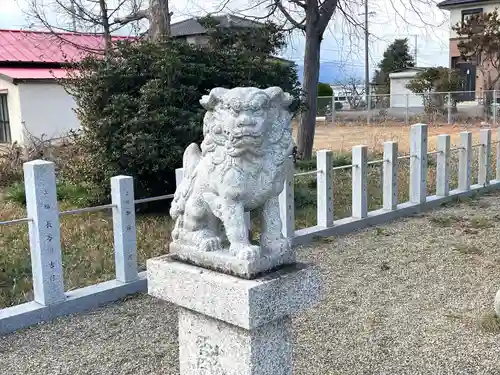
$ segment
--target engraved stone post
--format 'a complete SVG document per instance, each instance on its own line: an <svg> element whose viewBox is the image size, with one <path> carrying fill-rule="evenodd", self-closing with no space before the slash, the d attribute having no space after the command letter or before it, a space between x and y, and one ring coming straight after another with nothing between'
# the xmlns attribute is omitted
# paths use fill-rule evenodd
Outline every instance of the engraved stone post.
<svg viewBox="0 0 500 375"><path fill-rule="evenodd" d="M170 245L170 255L151 259L147 261L148 293L179 306L179 341L180 375L292 375L292 323L291 316L317 303L320 297L321 280L318 271L310 265L297 263L288 236L293 233L293 223L286 223L287 217L293 218L293 164L290 158L293 148L290 111L291 97L278 87L263 90L255 88L214 89L200 101L207 112L204 121L205 137L200 150L196 144L189 145L184 154L182 181L178 184L170 212L175 224ZM262 227L259 245L250 242L246 235L245 212L250 210L257 213Z"/></svg>
<svg viewBox="0 0 500 375"><path fill-rule="evenodd" d="M461 146L459 157L459 178L458 189L465 191L470 190L471 180L471 169L472 147L472 132L464 131L460 133L460 148Z"/></svg>
<svg viewBox="0 0 500 375"><path fill-rule="evenodd" d="M47 306L65 301L60 236L59 214L56 191L56 183L54 163L41 160L35 160L24 164L24 173L27 214L30 219L29 226L29 235L33 280L34 301Z"/></svg>
<svg viewBox="0 0 500 375"><path fill-rule="evenodd" d="M283 189L279 196L280 215L282 226L282 233L286 238L290 238L294 236L295 231L294 200L294 177L293 162L291 159L285 162L288 164L285 174L284 184Z"/></svg>
<svg viewBox="0 0 500 375"><path fill-rule="evenodd" d="M326 150L319 150L317 154L317 220L318 226L329 227L333 225L334 216L333 203L332 169L332 157L333 155L332 151Z"/></svg>
<svg viewBox="0 0 500 375"><path fill-rule="evenodd" d="M137 279L138 275L137 268L137 249L136 234L135 211L133 182L133 178L129 176L116 176L111 178L111 192L113 208L113 223L116 279L121 282L131 282Z"/></svg>
<svg viewBox="0 0 500 375"><path fill-rule="evenodd" d="M437 150L439 153L437 154L436 193L437 196L449 196L449 181L450 145L450 136L444 134L437 137Z"/></svg>
<svg viewBox="0 0 500 375"><path fill-rule="evenodd" d="M398 146L397 142L388 141L384 143L383 166L383 208L387 210L393 210L397 209L398 199Z"/></svg>
<svg viewBox="0 0 500 375"><path fill-rule="evenodd" d="M478 172L478 183L485 186L490 184L491 176L491 129L480 129L480 141L481 145L479 148L479 152L478 161L479 165Z"/></svg>
<svg viewBox="0 0 500 375"><path fill-rule="evenodd" d="M352 148L352 161L353 165L352 170L352 217L357 218L363 218L367 217L368 211L367 188L367 171L368 167L367 162L367 146L360 145Z"/></svg>
<svg viewBox="0 0 500 375"><path fill-rule="evenodd" d="M415 203L419 203L421 204L426 202L427 182L427 165L428 161L427 148L427 124L416 124L411 126L410 142L410 184L409 188L410 192L410 202Z"/></svg>

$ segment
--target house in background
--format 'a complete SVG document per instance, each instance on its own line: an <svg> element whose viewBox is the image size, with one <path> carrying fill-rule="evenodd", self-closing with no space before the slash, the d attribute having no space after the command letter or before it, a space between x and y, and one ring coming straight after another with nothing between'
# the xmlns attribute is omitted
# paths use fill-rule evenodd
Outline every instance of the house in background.
<svg viewBox="0 0 500 375"><path fill-rule="evenodd" d="M187 43L199 45L208 45L208 30L199 23L197 18L190 18L188 19L171 24L171 34L173 38L186 41ZM256 28L264 26L264 23L233 15L226 14L225 15L211 16L220 28ZM272 60L289 64L295 64L295 62L275 56L273 56Z"/></svg>
<svg viewBox="0 0 500 375"><path fill-rule="evenodd" d="M449 45L450 67L459 70L464 78L464 101L474 101L477 93L488 88L483 87L483 76L480 69L478 69L478 61L475 59L464 61L460 56L458 45L460 39L457 35L451 28L458 23L462 22L472 15L480 13L489 13L500 7L500 0L485 0L481 1L475 0L445 0L438 4L439 8L450 11L450 30Z"/></svg>
<svg viewBox="0 0 500 375"><path fill-rule="evenodd" d="M184 40L190 44L205 45L208 43L207 29L200 24L196 18L191 18L171 24L171 34L173 38ZM244 18L228 14L226 15L212 16L215 22L217 22L219 27L231 27L252 28L261 27L265 24Z"/></svg>
<svg viewBox="0 0 500 375"><path fill-rule="evenodd" d="M72 96L68 94L57 80L67 76L67 69L71 62L77 62L90 53L102 52L104 45L103 36L81 33L62 33L54 34L48 32L0 29L0 143L25 142L28 134L36 137L57 138L81 127L74 110L76 105ZM207 40L206 30L194 19L188 19L171 25L173 37L182 39L189 43L206 44ZM261 23L234 16L214 16L222 27L260 27ZM276 61L293 64L293 62L277 57L271 57ZM132 37L113 36L113 41L128 39Z"/></svg>
<svg viewBox="0 0 500 375"><path fill-rule="evenodd" d="M405 86L419 73L428 69L424 67L412 67L396 71L389 74L390 82L390 108L422 108L424 105L422 96L414 93Z"/></svg>
<svg viewBox="0 0 500 375"><path fill-rule="evenodd" d="M81 60L89 52L102 50L104 41L101 37L89 34L79 34L63 33L56 35L46 32L11 30L0 30L0 143L8 143L17 142L23 145L28 134L39 138L43 136L50 138L57 138L71 130L75 130L81 127L74 111L75 101L56 80L66 77L68 62Z"/></svg>

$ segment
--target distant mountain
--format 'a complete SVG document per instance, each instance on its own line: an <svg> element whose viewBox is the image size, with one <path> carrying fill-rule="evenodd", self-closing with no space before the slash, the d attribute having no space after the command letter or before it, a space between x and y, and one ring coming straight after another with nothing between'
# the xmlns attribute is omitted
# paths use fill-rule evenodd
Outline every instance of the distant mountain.
<svg viewBox="0 0 500 375"><path fill-rule="evenodd" d="M330 61L326 62L322 62L320 65L320 76L319 78L320 82L332 84L338 83L344 81L348 78L355 77L359 79L363 79L363 68L358 65L354 66L350 63L337 61ZM299 80L302 84L303 76L303 71L304 67L302 62L296 62L298 70L298 74Z"/></svg>

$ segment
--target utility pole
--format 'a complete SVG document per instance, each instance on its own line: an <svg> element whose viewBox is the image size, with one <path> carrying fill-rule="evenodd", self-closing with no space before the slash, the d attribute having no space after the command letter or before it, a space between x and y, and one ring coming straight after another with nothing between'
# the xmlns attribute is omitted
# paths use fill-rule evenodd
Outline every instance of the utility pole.
<svg viewBox="0 0 500 375"><path fill-rule="evenodd" d="M418 36L416 33L414 36L415 40L415 44L414 59L415 66L418 66L417 61L417 56L418 46L417 44L418 40Z"/></svg>
<svg viewBox="0 0 500 375"><path fill-rule="evenodd" d="M368 4L368 0L365 0L365 13L364 11L365 19L365 28L364 26L365 32L365 91L366 99L365 101L368 105L368 100L370 93L369 69L369 27L368 29L369 23L369 19Z"/></svg>
<svg viewBox="0 0 500 375"><path fill-rule="evenodd" d="M72 23L72 31L75 32L77 31L76 12L75 2L74 0L70 0L70 8Z"/></svg>

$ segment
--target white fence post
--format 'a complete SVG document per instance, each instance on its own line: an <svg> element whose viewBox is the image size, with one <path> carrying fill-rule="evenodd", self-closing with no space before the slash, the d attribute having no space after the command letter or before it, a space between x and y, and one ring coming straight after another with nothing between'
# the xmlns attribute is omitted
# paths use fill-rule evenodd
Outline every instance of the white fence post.
<svg viewBox="0 0 500 375"><path fill-rule="evenodd" d="M183 168L178 168L175 170L176 188L181 184L181 183L183 179L184 175L184 173Z"/></svg>
<svg viewBox="0 0 500 375"><path fill-rule="evenodd" d="M409 94L405 94L405 124L408 125L409 123Z"/></svg>
<svg viewBox="0 0 500 375"><path fill-rule="evenodd" d="M393 210L397 209L398 197L398 146L397 142L389 141L384 143L383 166L383 208L387 210Z"/></svg>
<svg viewBox="0 0 500 375"><path fill-rule="evenodd" d="M367 146L360 145L352 148L352 165L353 163L352 172L352 218L363 218L367 217L368 210L367 193Z"/></svg>
<svg viewBox="0 0 500 375"><path fill-rule="evenodd" d="M491 129L481 129L480 132L480 141L481 145L479 148L479 161L478 180L478 184L486 186L489 185L491 178Z"/></svg>
<svg viewBox="0 0 500 375"><path fill-rule="evenodd" d="M371 121L372 101L372 95L371 93L367 93L367 103L366 103L368 111L367 112L367 124L369 125Z"/></svg>
<svg viewBox="0 0 500 375"><path fill-rule="evenodd" d="M497 129L496 149L496 180L499 181L500 181L500 128Z"/></svg>
<svg viewBox="0 0 500 375"><path fill-rule="evenodd" d="M496 127L497 121L497 90L493 90L493 98L492 109L493 107L492 114L493 118L492 123L493 121L493 127Z"/></svg>
<svg viewBox="0 0 500 375"><path fill-rule="evenodd" d="M416 124L411 126L410 153L410 202L422 204L426 202L426 198L427 186L426 188L427 176L427 128L427 124Z"/></svg>
<svg viewBox="0 0 500 375"><path fill-rule="evenodd" d="M449 173L450 151L450 136L444 134L437 137L437 151L439 152L437 155L436 182L436 196L449 196Z"/></svg>
<svg viewBox="0 0 500 375"><path fill-rule="evenodd" d="M332 161L333 153L329 150L319 150L316 155L317 155L317 226L328 227L333 226L334 216L332 174Z"/></svg>
<svg viewBox="0 0 500 375"><path fill-rule="evenodd" d="M35 160L24 164L24 174L27 215L31 220L29 224L29 237L33 278L34 301L45 306L59 303L65 300L60 234L59 214L56 190L56 183L54 163L41 160Z"/></svg>
<svg viewBox="0 0 500 375"><path fill-rule="evenodd" d="M134 195L133 178L129 176L116 176L111 178L111 194L113 207L112 211L113 219L114 248L116 281L126 283L134 281L138 278L137 265L137 248L136 231L135 210Z"/></svg>
<svg viewBox="0 0 500 375"><path fill-rule="evenodd" d="M331 113L332 119L331 118L332 125L335 125L335 93L333 93L332 96L332 101L331 105L332 105Z"/></svg>
<svg viewBox="0 0 500 375"><path fill-rule="evenodd" d="M451 125L453 123L452 118L452 97L451 92L448 92L447 95L447 121L448 125Z"/></svg>
<svg viewBox="0 0 500 375"><path fill-rule="evenodd" d="M470 190L471 181L471 168L472 146L472 132L464 131L460 133L460 145L461 149L459 155L459 182L458 189L465 191Z"/></svg>
<svg viewBox="0 0 500 375"><path fill-rule="evenodd" d="M288 159L285 163L287 163L284 186L283 190L279 196L279 201L282 225L282 232L283 236L287 238L292 238L295 233L294 219L295 221L294 208L294 167L292 159Z"/></svg>

